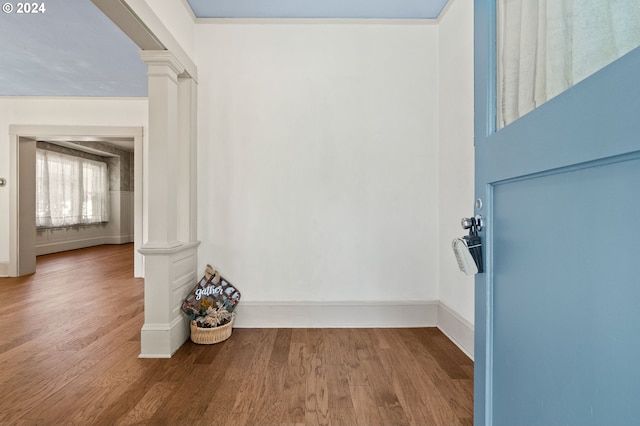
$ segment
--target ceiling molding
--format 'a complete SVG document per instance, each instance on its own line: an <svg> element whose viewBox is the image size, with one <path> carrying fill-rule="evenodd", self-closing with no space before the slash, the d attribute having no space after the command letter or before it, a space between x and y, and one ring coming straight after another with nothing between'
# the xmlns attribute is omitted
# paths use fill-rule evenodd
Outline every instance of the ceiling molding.
<svg viewBox="0 0 640 426"><path fill-rule="evenodd" d="M440 13L437 19L437 22L440 23L451 7L452 3L456 0L447 0L447 2Z"/></svg>
<svg viewBox="0 0 640 426"><path fill-rule="evenodd" d="M189 15L190 15L193 22L196 23L197 19L198 19L190 5L188 1L189 0L181 0L182 3L184 8L188 11Z"/></svg>
<svg viewBox="0 0 640 426"><path fill-rule="evenodd" d="M438 25L439 19L388 19L366 18L197 18L195 23L201 24L236 25Z"/></svg>

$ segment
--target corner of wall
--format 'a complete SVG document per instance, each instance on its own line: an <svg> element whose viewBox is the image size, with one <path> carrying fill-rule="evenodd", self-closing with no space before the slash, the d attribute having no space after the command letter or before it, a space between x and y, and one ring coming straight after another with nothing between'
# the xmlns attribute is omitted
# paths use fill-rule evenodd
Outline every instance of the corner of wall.
<svg viewBox="0 0 640 426"><path fill-rule="evenodd" d="M439 301L438 310L438 314L437 327L472 360L474 359L474 326L445 304Z"/></svg>
<svg viewBox="0 0 640 426"><path fill-rule="evenodd" d="M456 342L468 342L461 344L468 353L473 353L473 338L469 339L468 330L473 330L473 280L458 271L450 246L452 238L461 236L464 232L458 224L461 217L473 216L473 195L474 191L473 174L474 161L473 144L473 3L449 0L438 20L438 226L438 298L444 307L439 314L439 327Z"/></svg>

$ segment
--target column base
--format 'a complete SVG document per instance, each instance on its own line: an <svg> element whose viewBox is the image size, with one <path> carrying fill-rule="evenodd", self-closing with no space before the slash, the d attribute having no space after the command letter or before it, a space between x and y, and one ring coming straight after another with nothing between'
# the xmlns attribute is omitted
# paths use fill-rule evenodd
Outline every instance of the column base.
<svg viewBox="0 0 640 426"><path fill-rule="evenodd" d="M178 244L177 246L168 244L163 247L157 246L151 247L146 245L139 250L145 257L145 322L141 330L141 349L140 358L170 358L189 337L189 320L181 310L183 300L196 283L198 278L196 269L197 265L197 248L200 241Z"/></svg>
<svg viewBox="0 0 640 426"><path fill-rule="evenodd" d="M190 331L188 318L184 317L178 317L170 324L144 324L141 330L141 352L138 358L170 358L189 337Z"/></svg>

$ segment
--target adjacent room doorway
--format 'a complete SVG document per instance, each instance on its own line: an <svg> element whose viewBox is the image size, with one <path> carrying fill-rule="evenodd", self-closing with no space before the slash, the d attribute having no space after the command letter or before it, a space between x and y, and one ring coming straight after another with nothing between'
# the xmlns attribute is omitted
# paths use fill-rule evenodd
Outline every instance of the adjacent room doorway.
<svg viewBox="0 0 640 426"><path fill-rule="evenodd" d="M143 222L142 218L143 180L142 165L143 129L139 127L93 126L43 126L14 125L10 127L10 156L11 165L10 182L10 233L9 276L27 275L35 272L36 262L35 191L35 155L36 141L47 141L59 144L71 141L92 142L99 142L105 144L114 144L133 149L134 156L133 213L134 247L134 276L143 277L143 258L138 249L142 243Z"/></svg>

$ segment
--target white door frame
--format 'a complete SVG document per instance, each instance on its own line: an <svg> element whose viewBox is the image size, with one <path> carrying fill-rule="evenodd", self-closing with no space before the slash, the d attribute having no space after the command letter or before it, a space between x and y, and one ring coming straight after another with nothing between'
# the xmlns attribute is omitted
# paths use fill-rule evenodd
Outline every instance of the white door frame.
<svg viewBox="0 0 640 426"><path fill-rule="evenodd" d="M8 181L9 193L9 261L8 270L9 276L18 276L20 272L18 263L19 259L19 245L20 241L19 224L20 211L18 207L20 183L18 166L19 154L19 145L21 138L30 140L46 137L69 137L70 139L84 137L131 137L134 141L134 247L134 276L143 277L143 257L138 251L142 244L144 227L143 208L143 127L102 126L65 126L43 125L11 125L9 129L10 161L10 175ZM37 256L34 250L33 257Z"/></svg>

